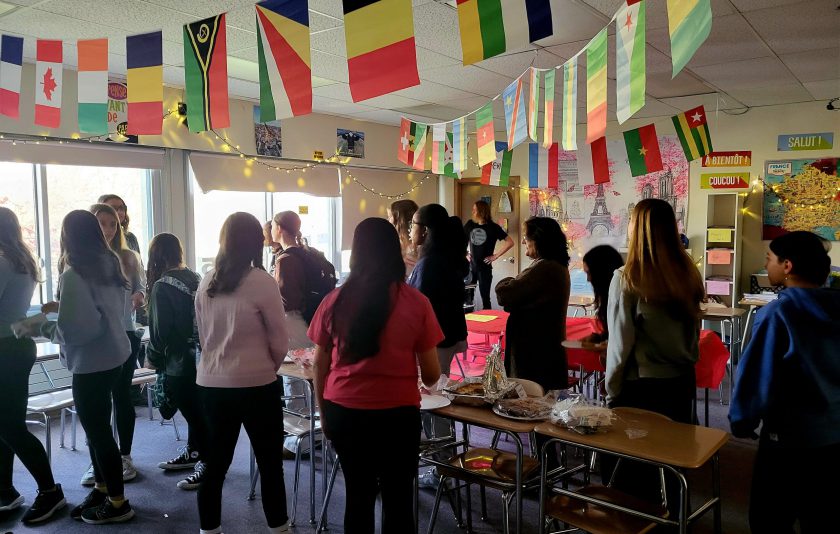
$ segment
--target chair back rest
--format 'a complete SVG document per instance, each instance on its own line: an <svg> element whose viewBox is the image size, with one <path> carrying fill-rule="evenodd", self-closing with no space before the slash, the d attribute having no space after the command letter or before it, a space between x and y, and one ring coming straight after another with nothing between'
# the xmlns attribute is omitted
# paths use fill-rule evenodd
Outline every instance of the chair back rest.
<svg viewBox="0 0 840 534"><path fill-rule="evenodd" d="M525 379L514 378L510 378L509 380L522 386L526 394L530 397L543 397L545 394L543 387L539 384L533 381Z"/></svg>

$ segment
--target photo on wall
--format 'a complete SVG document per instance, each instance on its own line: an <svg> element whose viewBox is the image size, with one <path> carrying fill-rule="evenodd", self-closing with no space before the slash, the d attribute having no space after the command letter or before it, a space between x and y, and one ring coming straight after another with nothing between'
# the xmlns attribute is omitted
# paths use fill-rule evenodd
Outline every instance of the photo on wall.
<svg viewBox="0 0 840 534"><path fill-rule="evenodd" d="M365 136L364 132L341 129L337 129L337 155L345 157L350 157L363 159L365 156Z"/></svg>
<svg viewBox="0 0 840 534"><path fill-rule="evenodd" d="M763 219L763 239L770 240L791 231L803 230L812 232L830 241L840 241L840 177L837 172L840 158L796 159L767 161L765 165Z"/></svg>
<svg viewBox="0 0 840 534"><path fill-rule="evenodd" d="M282 149L281 128L280 121L278 120L265 123L261 121L260 114L260 106L254 106L253 111L255 138L256 150L258 155L265 156L282 157Z"/></svg>

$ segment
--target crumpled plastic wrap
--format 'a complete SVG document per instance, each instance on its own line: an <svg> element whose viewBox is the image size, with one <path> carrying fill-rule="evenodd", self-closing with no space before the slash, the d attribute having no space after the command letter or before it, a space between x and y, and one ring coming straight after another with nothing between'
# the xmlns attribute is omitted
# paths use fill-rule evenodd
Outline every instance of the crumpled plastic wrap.
<svg viewBox="0 0 840 534"><path fill-rule="evenodd" d="M605 430L611 425L616 416L611 409L597 405L580 394L573 393L560 396L552 409L549 419L553 423L563 426L582 434L592 433Z"/></svg>

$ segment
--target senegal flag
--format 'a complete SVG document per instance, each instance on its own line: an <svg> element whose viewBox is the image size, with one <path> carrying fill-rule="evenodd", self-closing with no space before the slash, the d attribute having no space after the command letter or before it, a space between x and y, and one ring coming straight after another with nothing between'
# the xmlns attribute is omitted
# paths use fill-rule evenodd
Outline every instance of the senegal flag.
<svg viewBox="0 0 840 534"><path fill-rule="evenodd" d="M187 113L188 125L191 132L199 132L219 128L230 127L228 91L225 14L221 14L216 16L185 25L183 29Z"/></svg>

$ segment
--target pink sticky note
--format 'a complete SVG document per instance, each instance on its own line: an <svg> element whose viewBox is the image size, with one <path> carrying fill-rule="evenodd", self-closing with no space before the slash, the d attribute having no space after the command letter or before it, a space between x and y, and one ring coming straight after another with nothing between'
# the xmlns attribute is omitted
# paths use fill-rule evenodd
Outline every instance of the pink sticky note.
<svg viewBox="0 0 840 534"><path fill-rule="evenodd" d="M730 282L726 281L708 280L706 282L707 290L707 294L712 295L728 295L730 291Z"/></svg>
<svg viewBox="0 0 840 534"><path fill-rule="evenodd" d="M731 256L731 251L727 250L710 250L706 252L708 256L707 263L711 265L729 265Z"/></svg>

